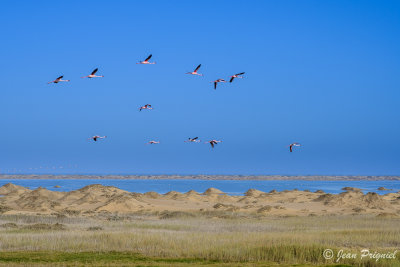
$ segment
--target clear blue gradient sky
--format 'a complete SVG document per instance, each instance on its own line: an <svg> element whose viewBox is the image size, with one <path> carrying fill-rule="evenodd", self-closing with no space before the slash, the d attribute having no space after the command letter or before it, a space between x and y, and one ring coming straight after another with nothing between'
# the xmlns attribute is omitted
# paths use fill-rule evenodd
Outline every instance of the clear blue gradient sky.
<svg viewBox="0 0 400 267"><path fill-rule="evenodd" d="M37 173L157 174L256 174L400 175L400 1L124 1L98 1L0 1L0 124L0 172ZM216 92L209 81L246 71L246 77L231 84L220 84ZM224 140L213 150L206 144L189 144L182 141L195 136L207 141L212 138ZM80 79L97 67L104 79ZM156 65L135 65L152 52ZM185 75L200 63L205 77ZM304 146L289 154L288 144L299 141ZM71 83L45 84L60 75ZM96 134L110 137L96 143L86 140ZM138 107L147 103L153 104L154 110L138 112ZM148 140L161 140L160 145L144 145Z"/></svg>

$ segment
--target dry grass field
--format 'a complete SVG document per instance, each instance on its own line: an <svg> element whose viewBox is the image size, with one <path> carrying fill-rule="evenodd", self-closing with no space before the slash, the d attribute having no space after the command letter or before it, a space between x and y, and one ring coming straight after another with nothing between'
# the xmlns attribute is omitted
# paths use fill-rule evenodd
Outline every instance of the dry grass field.
<svg viewBox="0 0 400 267"><path fill-rule="evenodd" d="M136 213L128 215L98 215L89 217L71 216L0 215L0 265L6 266L17 265L27 266L36 265L95 266L99 265L117 266L267 266L279 264L285 266L307 266L311 265L322 266L340 265L357 266L400 266L400 259L381 260L367 259L343 259L338 262L324 259L323 252L328 247L336 253L341 249L350 252L358 253L363 248L381 252L394 251L400 247L400 218L380 217L370 215L320 216L284 216L258 217L243 213L222 211L208 212L166 212Z"/></svg>

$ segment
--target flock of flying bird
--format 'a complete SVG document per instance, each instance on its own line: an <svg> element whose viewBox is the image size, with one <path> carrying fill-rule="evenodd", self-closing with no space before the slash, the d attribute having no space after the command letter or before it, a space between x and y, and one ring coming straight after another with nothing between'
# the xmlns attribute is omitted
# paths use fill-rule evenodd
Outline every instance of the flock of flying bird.
<svg viewBox="0 0 400 267"><path fill-rule="evenodd" d="M80 78L98 78L105 77L102 75L96 75L98 68L96 68L88 75ZM235 78L243 78L245 72L241 72L230 76L229 82L232 83ZM200 64L191 72L187 72L186 74L202 76L204 75L197 72L201 68L201 64ZM156 64L156 62L150 62L152 55L151 53L146 59L135 64ZM54 83L56 84L60 82L70 82L70 80L63 80L63 75L52 81L48 82L48 84ZM227 81L221 78L210 82L214 84L214 89L217 90L217 84L221 82L225 82ZM108 136L102 136L96 135L87 139L95 141L106 138ZM140 107L139 111L145 110L145 109L149 110L153 109L151 104L146 104ZM185 142L189 142L198 143L202 142L197 137L192 138L188 138ZM214 146L222 141L213 139L206 142L210 144L213 149ZM289 145L289 151L293 153L293 147L298 147L302 145L298 143L293 143ZM152 140L146 143L148 144L158 144L161 142Z"/></svg>

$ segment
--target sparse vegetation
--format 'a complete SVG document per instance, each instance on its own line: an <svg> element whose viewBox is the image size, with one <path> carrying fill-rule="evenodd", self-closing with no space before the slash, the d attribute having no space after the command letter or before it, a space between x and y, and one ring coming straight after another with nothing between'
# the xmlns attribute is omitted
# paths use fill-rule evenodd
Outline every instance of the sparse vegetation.
<svg viewBox="0 0 400 267"><path fill-rule="evenodd" d="M350 252L359 252L361 247L382 252L393 251L400 246L400 231L398 227L400 219L388 217L382 218L369 215L294 217L231 217L223 219L219 216L210 217L208 213L199 212L191 215L162 212L158 214L125 215L121 220L109 220L107 216L100 218L73 217L59 218L55 216L0 215L0 225L8 225L13 227L0 227L0 241L1 247L0 264L18 263L31 264L37 263L50 265L54 263L91 265L98 264L108 265L155 266L184 266L192 264L206 266L241 266L268 265L274 263L290 265L295 264L329 265L335 263L330 260L325 260L322 255L324 249L330 248L337 252L340 248ZM389 266L400 265L400 259L381 260L377 263L373 260L347 259L338 262L342 264L366 266ZM222 218L226 215L226 211L221 211ZM162 213L164 218L158 219ZM219 213L214 210L213 215Z"/></svg>

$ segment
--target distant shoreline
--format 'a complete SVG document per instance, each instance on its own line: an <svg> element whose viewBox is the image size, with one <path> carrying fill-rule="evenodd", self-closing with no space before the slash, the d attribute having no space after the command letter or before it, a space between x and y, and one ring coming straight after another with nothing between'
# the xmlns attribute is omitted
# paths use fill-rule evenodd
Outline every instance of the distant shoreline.
<svg viewBox="0 0 400 267"><path fill-rule="evenodd" d="M298 180L319 181L323 180L328 181L355 181L360 180L371 181L394 180L400 180L400 176L331 176L325 175L296 176L274 175L32 175L9 175L1 174L0 179L5 179L122 179L131 180L144 179L148 180L173 179L182 179L205 180Z"/></svg>

